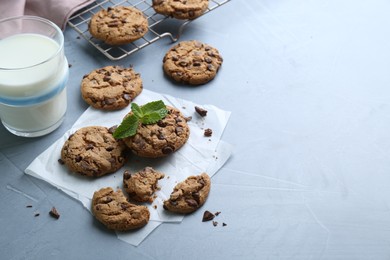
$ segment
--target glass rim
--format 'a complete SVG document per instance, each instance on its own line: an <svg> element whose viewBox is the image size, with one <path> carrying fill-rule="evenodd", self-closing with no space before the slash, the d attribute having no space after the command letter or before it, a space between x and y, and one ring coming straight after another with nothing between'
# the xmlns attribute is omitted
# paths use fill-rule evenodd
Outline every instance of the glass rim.
<svg viewBox="0 0 390 260"><path fill-rule="evenodd" d="M38 63L28 66L16 68L6 68L0 67L0 70L7 71L14 71L32 68L38 66L47 62L51 60L57 56L63 49L64 43L64 37L62 31L56 24L49 20L45 18L37 16L27 15L20 15L22 16L17 16L5 18L0 20L0 24L6 22L8 22L14 20L29 20L38 21L50 26L56 30L56 31L60 36L59 48L57 50L53 55L46 59Z"/></svg>

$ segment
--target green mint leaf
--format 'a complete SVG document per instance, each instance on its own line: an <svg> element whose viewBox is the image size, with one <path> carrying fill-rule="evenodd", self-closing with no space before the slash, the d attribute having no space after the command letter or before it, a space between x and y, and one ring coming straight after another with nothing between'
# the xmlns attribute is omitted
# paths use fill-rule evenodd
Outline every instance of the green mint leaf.
<svg viewBox="0 0 390 260"><path fill-rule="evenodd" d="M139 118L142 118L143 116L144 115L142 110L140 106L139 106L135 103L131 103L131 109L134 115Z"/></svg>
<svg viewBox="0 0 390 260"><path fill-rule="evenodd" d="M132 136L136 134L138 128L140 123L147 125L156 123L167 116L168 112L165 105L162 100L154 101L146 104L142 106L140 106L135 103L131 103L131 108L132 114L124 119L122 122L114 132L113 134L114 138L119 139Z"/></svg>
<svg viewBox="0 0 390 260"><path fill-rule="evenodd" d="M152 124L156 123L163 118L161 117L160 113L156 112L152 112L150 113L149 113L145 115L140 119L143 124Z"/></svg>
<svg viewBox="0 0 390 260"><path fill-rule="evenodd" d="M141 105L141 109L144 115L152 113L162 109L166 109L166 105L164 104L162 100L157 100L159 101L153 101L146 104L142 106Z"/></svg>
<svg viewBox="0 0 390 260"><path fill-rule="evenodd" d="M134 114L125 118L122 122L114 132L113 134L114 138L119 139L132 136L136 134L137 129L139 125L139 119Z"/></svg>

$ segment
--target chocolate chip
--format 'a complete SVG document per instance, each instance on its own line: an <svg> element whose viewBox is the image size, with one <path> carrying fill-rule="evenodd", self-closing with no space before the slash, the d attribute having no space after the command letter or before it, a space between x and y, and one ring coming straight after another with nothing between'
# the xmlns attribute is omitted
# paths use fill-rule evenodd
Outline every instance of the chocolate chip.
<svg viewBox="0 0 390 260"><path fill-rule="evenodd" d="M164 1L162 0L153 0L153 5L158 5L162 3Z"/></svg>
<svg viewBox="0 0 390 260"><path fill-rule="evenodd" d="M188 205L192 207L198 207L198 203L193 199L187 199L185 200Z"/></svg>
<svg viewBox="0 0 390 260"><path fill-rule="evenodd" d="M208 128L204 130L204 136L208 137L212 136L212 129Z"/></svg>
<svg viewBox="0 0 390 260"><path fill-rule="evenodd" d="M194 61L193 66L197 67L201 66L201 63L199 62L195 62Z"/></svg>
<svg viewBox="0 0 390 260"><path fill-rule="evenodd" d="M196 106L195 105L195 110L200 116L204 117L206 116L208 111L200 107Z"/></svg>
<svg viewBox="0 0 390 260"><path fill-rule="evenodd" d="M180 59L176 56L172 56L172 60L174 61L178 61Z"/></svg>
<svg viewBox="0 0 390 260"><path fill-rule="evenodd" d="M165 140L165 138L164 134L160 132L158 136L157 136L159 140Z"/></svg>
<svg viewBox="0 0 390 260"><path fill-rule="evenodd" d="M131 178L131 175L129 171L127 170L126 169L123 176L124 180L127 180Z"/></svg>
<svg viewBox="0 0 390 260"><path fill-rule="evenodd" d="M183 132L183 128L181 127L177 127L175 128L175 132L177 135L181 135Z"/></svg>
<svg viewBox="0 0 390 260"><path fill-rule="evenodd" d="M185 61L180 61L179 64L180 66L185 67L189 64Z"/></svg>
<svg viewBox="0 0 390 260"><path fill-rule="evenodd" d="M167 147L162 148L162 153L165 154L169 154L173 153L174 149L170 146L165 146Z"/></svg>
<svg viewBox="0 0 390 260"><path fill-rule="evenodd" d="M114 21L110 21L107 25L109 27L115 27L119 26L119 21L115 20ZM116 18L116 16L112 16L111 18Z"/></svg>
<svg viewBox="0 0 390 260"><path fill-rule="evenodd" d="M80 162L82 159L82 157L80 155L76 157L75 160L76 162Z"/></svg>
<svg viewBox="0 0 390 260"><path fill-rule="evenodd" d="M120 205L122 209L123 210L127 210L125 209L129 208L129 205L124 203L121 203Z"/></svg>
<svg viewBox="0 0 390 260"><path fill-rule="evenodd" d="M114 147L110 146L106 148L106 152L107 150L109 152L114 150Z"/></svg>
<svg viewBox="0 0 390 260"><path fill-rule="evenodd" d="M214 66L212 64L208 64L207 67L207 68L209 71L213 71L214 70Z"/></svg>
<svg viewBox="0 0 390 260"><path fill-rule="evenodd" d="M192 10L190 10L188 14L189 14L190 17L194 17L195 16L195 12Z"/></svg>
<svg viewBox="0 0 390 260"><path fill-rule="evenodd" d="M111 127L108 129L108 131L111 135L112 134L114 133L118 126L116 125Z"/></svg>
<svg viewBox="0 0 390 260"><path fill-rule="evenodd" d="M86 150L90 150L94 148L94 145L92 144L87 144L86 149Z"/></svg>
<svg viewBox="0 0 390 260"><path fill-rule="evenodd" d="M110 105L116 102L116 99L114 98L105 98L103 102L105 106L106 105Z"/></svg>
<svg viewBox="0 0 390 260"><path fill-rule="evenodd" d="M53 217L54 218L58 219L60 218L60 214L59 213L55 207L52 207L52 208L49 213L49 215Z"/></svg>
<svg viewBox="0 0 390 260"><path fill-rule="evenodd" d="M128 94L126 93L122 95L123 99L124 99L128 101L132 100L131 99L131 96Z"/></svg>
<svg viewBox="0 0 390 260"><path fill-rule="evenodd" d="M66 164L65 163L61 158L59 160L58 158L58 163L62 165Z"/></svg>
<svg viewBox="0 0 390 260"><path fill-rule="evenodd" d="M203 215L202 223L203 222L210 221L214 219L215 215L210 212L206 210Z"/></svg>
<svg viewBox="0 0 390 260"><path fill-rule="evenodd" d="M157 123L158 126L162 127L166 127L167 125L167 123L161 120L160 119Z"/></svg>
<svg viewBox="0 0 390 260"><path fill-rule="evenodd" d="M107 196L105 200L105 203L109 203L110 202L114 200L110 197L108 196Z"/></svg>
<svg viewBox="0 0 390 260"><path fill-rule="evenodd" d="M206 63L210 63L208 64L212 63L212 59L209 57L205 57L205 59L204 59Z"/></svg>
<svg viewBox="0 0 390 260"><path fill-rule="evenodd" d="M170 204L174 206L177 206L178 202L177 201L169 200Z"/></svg>
<svg viewBox="0 0 390 260"><path fill-rule="evenodd" d="M217 216L222 212L219 211L217 212L213 213Z"/></svg>

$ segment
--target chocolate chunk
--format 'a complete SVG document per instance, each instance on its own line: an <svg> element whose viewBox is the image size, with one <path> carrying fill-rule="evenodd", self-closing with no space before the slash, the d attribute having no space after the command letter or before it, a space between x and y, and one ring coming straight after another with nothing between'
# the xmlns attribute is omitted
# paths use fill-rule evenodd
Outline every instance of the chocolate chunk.
<svg viewBox="0 0 390 260"><path fill-rule="evenodd" d="M195 110L200 116L204 117L206 116L208 111L200 107L196 106L195 105Z"/></svg>
<svg viewBox="0 0 390 260"><path fill-rule="evenodd" d="M212 136L212 129L208 128L206 130L205 128L204 135L204 136L208 137Z"/></svg>
<svg viewBox="0 0 390 260"><path fill-rule="evenodd" d="M213 226L217 226L218 224L218 222L216 221L211 222L213 223Z"/></svg>
<svg viewBox="0 0 390 260"><path fill-rule="evenodd" d="M174 149L172 147L168 146L167 146L163 148L162 151L163 154L169 154L173 153Z"/></svg>
<svg viewBox="0 0 390 260"><path fill-rule="evenodd" d="M129 171L127 170L125 170L123 177L126 181L127 180L131 178L131 175Z"/></svg>
<svg viewBox="0 0 390 260"><path fill-rule="evenodd" d="M215 215L216 216L217 216L222 212L219 211L214 213Z"/></svg>
<svg viewBox="0 0 390 260"><path fill-rule="evenodd" d="M198 203L193 199L187 199L185 200L189 206L194 207L198 207Z"/></svg>
<svg viewBox="0 0 390 260"><path fill-rule="evenodd" d="M122 95L123 99L124 99L128 101L132 100L131 99L131 96L129 94L125 93Z"/></svg>
<svg viewBox="0 0 390 260"><path fill-rule="evenodd" d="M49 215L53 217L54 218L59 219L60 217L60 215L55 207L52 207L52 208L49 213Z"/></svg>
<svg viewBox="0 0 390 260"><path fill-rule="evenodd" d="M227 224L226 223L222 223L222 226L227 226Z"/></svg>
<svg viewBox="0 0 390 260"><path fill-rule="evenodd" d="M214 219L215 215L210 212L206 210L203 215L202 223L203 222L210 221Z"/></svg>
<svg viewBox="0 0 390 260"><path fill-rule="evenodd" d="M94 148L93 144L87 144L86 149L86 150L90 150Z"/></svg>

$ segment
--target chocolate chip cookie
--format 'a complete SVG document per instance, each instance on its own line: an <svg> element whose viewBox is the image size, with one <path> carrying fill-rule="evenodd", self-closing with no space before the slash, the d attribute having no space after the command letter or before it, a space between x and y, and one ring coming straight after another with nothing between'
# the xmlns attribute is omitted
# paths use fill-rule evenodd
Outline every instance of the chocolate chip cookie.
<svg viewBox="0 0 390 260"><path fill-rule="evenodd" d="M71 171L84 176L97 177L114 172L123 166L127 159L127 147L121 140L117 140L112 136L112 132L108 128L100 126L90 126L88 127L81 128L71 135L64 144L61 151L61 160Z"/></svg>
<svg viewBox="0 0 390 260"><path fill-rule="evenodd" d="M182 182L178 183L175 187L168 200L164 201L164 209L168 210L172 212L181 213L189 213L193 212L202 206L205 202L208 196L210 190L211 182L210 178L205 172L197 176L191 176Z"/></svg>
<svg viewBox="0 0 390 260"><path fill-rule="evenodd" d="M155 11L157 13L173 17L177 19L195 19L201 15L207 10L208 6L208 0L153 0L152 3L153 8Z"/></svg>
<svg viewBox="0 0 390 260"><path fill-rule="evenodd" d="M128 106L131 101L142 92L143 86L140 74L135 72L132 68L126 68L119 66L108 66L94 70L85 76L84 75L81 85L81 90L82 98L90 105L95 108L105 110L117 110Z"/></svg>
<svg viewBox="0 0 390 260"><path fill-rule="evenodd" d="M217 49L209 45L194 40L192 41L184 41L171 48L166 54L163 59L163 68L166 74L173 79L178 82L194 85L204 84L214 79L223 61L222 57L219 53Z"/></svg>
<svg viewBox="0 0 390 260"><path fill-rule="evenodd" d="M109 7L101 10L91 17L88 29L91 35L96 38L101 40L110 45L120 45L130 43L144 36L148 30L148 23L147 19L141 11L136 8L128 6L117 6L113 7Z"/></svg>
<svg viewBox="0 0 390 260"><path fill-rule="evenodd" d="M126 170L123 175L123 185L125 190L128 194L130 199L139 202L153 202L155 192L158 188L157 184L158 180L164 178L164 174L155 170L151 167L147 167L134 174L132 174Z"/></svg>
<svg viewBox="0 0 390 260"><path fill-rule="evenodd" d="M139 156L152 158L163 157L173 153L183 146L189 138L190 130L188 125L186 119L178 109L168 106L167 107L168 113L165 118L154 124L146 125L140 125L137 129L137 133L133 136L124 138L123 140L128 147L136 154ZM128 115L132 113L131 111Z"/></svg>
<svg viewBox="0 0 390 260"><path fill-rule="evenodd" d="M144 226L148 223L150 217L150 213L147 207L133 204L129 203L121 190L117 190L115 193L112 188L108 187L107 188L103 188L95 192L92 199L92 211L94 216L103 224L109 229L119 231L125 231L140 228Z"/></svg>

